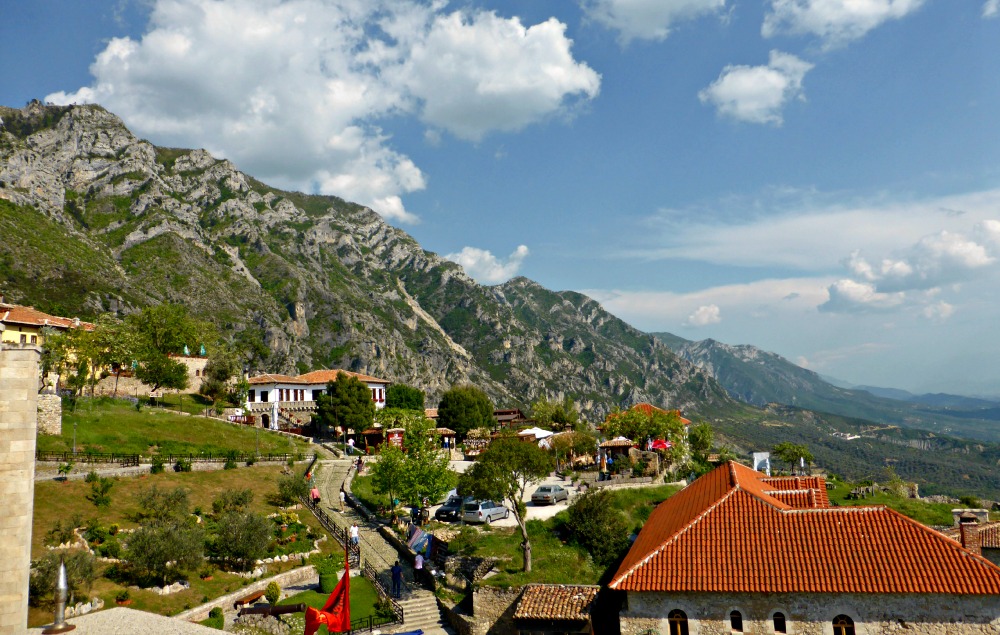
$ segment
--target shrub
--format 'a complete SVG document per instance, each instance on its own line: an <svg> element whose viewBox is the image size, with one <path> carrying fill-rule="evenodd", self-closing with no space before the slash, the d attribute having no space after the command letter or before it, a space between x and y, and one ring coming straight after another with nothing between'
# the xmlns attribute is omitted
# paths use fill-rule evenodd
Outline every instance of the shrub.
<svg viewBox="0 0 1000 635"><path fill-rule="evenodd" d="M67 462L67 463L59 465L57 469L58 473L63 476L68 476L71 472L73 468L74 464L71 462Z"/></svg>
<svg viewBox="0 0 1000 635"><path fill-rule="evenodd" d="M209 617L214 618L218 618L223 617L223 610L219 607L215 607L210 610Z"/></svg>
<svg viewBox="0 0 1000 635"><path fill-rule="evenodd" d="M230 568L241 571L247 571L252 569L256 561L266 555L273 536L273 522L259 514L243 512L226 512L218 521L216 534L211 543L210 552L213 557L217 558Z"/></svg>
<svg viewBox="0 0 1000 635"><path fill-rule="evenodd" d="M99 481L99 476L95 470L90 470L85 477L84 482L90 484L92 484Z"/></svg>
<svg viewBox="0 0 1000 635"><path fill-rule="evenodd" d="M52 596L56 588L60 561L65 562L66 568L67 582L70 592L74 593L84 588L89 589L96 576L95 559L90 552L79 550L51 552L37 560L33 561L29 579L29 592L30 602L35 605Z"/></svg>
<svg viewBox="0 0 1000 635"><path fill-rule="evenodd" d="M237 463L235 459L230 457L231 458L227 458L222 468L225 470L237 469Z"/></svg>
<svg viewBox="0 0 1000 635"><path fill-rule="evenodd" d="M95 481L91 481L91 493L87 495L87 499L91 501L97 508L106 508L110 506L111 502L110 491L114 485L114 480L109 477L98 477ZM96 473L92 472L90 473L96 476Z"/></svg>
<svg viewBox="0 0 1000 635"><path fill-rule="evenodd" d="M128 569L134 580L141 581L151 580L161 584L169 582L168 577L175 579L182 577L184 571L192 570L203 564L204 542L204 531L200 526L164 521L141 527L130 536L128 546L123 555L128 564Z"/></svg>
<svg viewBox="0 0 1000 635"><path fill-rule="evenodd" d="M98 554L102 557L109 558L113 558L117 559L120 558L122 551L122 544L117 540L112 539L101 544L97 549Z"/></svg>
<svg viewBox="0 0 1000 635"><path fill-rule="evenodd" d="M75 538L73 530L82 524L82 520L77 516L70 520L58 520L54 526L46 535L46 544L54 546L73 542Z"/></svg>
<svg viewBox="0 0 1000 635"><path fill-rule="evenodd" d="M277 582L271 581L267 586L265 592L265 598L269 604L273 605L277 604L281 596L281 587Z"/></svg>
<svg viewBox="0 0 1000 635"><path fill-rule="evenodd" d="M179 458L176 462L174 466L175 472L192 472L192 462L188 459Z"/></svg>
<svg viewBox="0 0 1000 635"><path fill-rule="evenodd" d="M226 490L217 498L212 503L213 513L218 514L225 512L234 512L243 511L253 502L253 491L250 489L243 489L239 490Z"/></svg>
<svg viewBox="0 0 1000 635"><path fill-rule="evenodd" d="M308 485L302 478L294 475L283 476L279 478L277 499L280 504L284 506L288 506L298 502L308 494Z"/></svg>
<svg viewBox="0 0 1000 635"><path fill-rule="evenodd" d="M130 593L128 589L122 589L116 593L115 600L118 602L124 602L130 600Z"/></svg>
<svg viewBox="0 0 1000 635"><path fill-rule="evenodd" d="M150 470L152 474L156 474L163 473L165 468L165 464L163 458L158 455L154 455L152 458Z"/></svg>
<svg viewBox="0 0 1000 635"><path fill-rule="evenodd" d="M120 527L117 523L113 523L109 526L108 531L111 536L117 535L120 529Z"/></svg>
<svg viewBox="0 0 1000 635"><path fill-rule="evenodd" d="M604 490L590 491L568 508L568 517L565 526L571 540L592 555L595 562L604 566L611 564L628 548L630 534L627 521L621 511L613 506L613 494Z"/></svg>

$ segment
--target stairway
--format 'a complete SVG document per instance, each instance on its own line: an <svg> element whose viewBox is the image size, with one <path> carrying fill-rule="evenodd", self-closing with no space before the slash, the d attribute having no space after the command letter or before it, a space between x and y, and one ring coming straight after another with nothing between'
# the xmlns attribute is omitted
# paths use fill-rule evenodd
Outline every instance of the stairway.
<svg viewBox="0 0 1000 635"><path fill-rule="evenodd" d="M354 462L343 460L319 461L314 472L316 486L320 489L324 508L339 527L348 528L357 521L359 529L359 540L362 558L379 572L379 576L388 587L389 571L395 561L399 560L404 570L403 598L398 601L404 612L404 624L380 629L386 634L407 632L419 629L423 630L425 635L451 635L455 632L443 621L434 594L413 581L413 570L406 560L400 557L395 548L385 540L378 531L378 525L367 521L348 505L344 513L339 513L339 491Z"/></svg>

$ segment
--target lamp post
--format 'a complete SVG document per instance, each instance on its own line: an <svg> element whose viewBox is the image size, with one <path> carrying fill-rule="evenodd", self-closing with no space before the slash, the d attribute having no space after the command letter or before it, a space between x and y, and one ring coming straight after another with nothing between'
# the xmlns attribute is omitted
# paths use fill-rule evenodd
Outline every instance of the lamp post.
<svg viewBox="0 0 1000 635"><path fill-rule="evenodd" d="M75 629L75 625L65 623L65 609L68 591L68 587L65 564L61 559L59 570L56 592L56 598L55 619L53 624L41 632L45 635L51 634L64 633Z"/></svg>
<svg viewBox="0 0 1000 635"><path fill-rule="evenodd" d="M77 452L76 444L77 428L77 422L78 421L74 420L73 425L73 454L75 455Z"/></svg>

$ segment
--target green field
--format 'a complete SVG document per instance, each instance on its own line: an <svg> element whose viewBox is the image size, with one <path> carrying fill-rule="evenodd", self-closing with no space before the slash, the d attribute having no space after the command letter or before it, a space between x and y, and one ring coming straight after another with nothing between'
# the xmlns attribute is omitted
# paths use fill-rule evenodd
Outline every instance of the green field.
<svg viewBox="0 0 1000 635"><path fill-rule="evenodd" d="M38 435L37 446L38 451L72 452L75 444L77 453L96 452L135 453L148 455L155 452L163 454L224 454L228 452L253 453L259 448L260 454L307 453L311 455L314 450L309 444L266 431L260 431L248 426L239 426L215 419L179 414L176 410L144 406L138 411L129 401L106 398L86 399L80 398L72 409L64 405L61 435ZM188 395L183 398L195 404L192 396Z"/></svg>

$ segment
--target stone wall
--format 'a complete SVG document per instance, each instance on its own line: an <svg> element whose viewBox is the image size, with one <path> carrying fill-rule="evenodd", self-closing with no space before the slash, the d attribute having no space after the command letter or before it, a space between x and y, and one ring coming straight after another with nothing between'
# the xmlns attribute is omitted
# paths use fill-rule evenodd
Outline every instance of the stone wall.
<svg viewBox="0 0 1000 635"><path fill-rule="evenodd" d="M0 634L22 633L26 629L28 612L28 578L30 569L33 504L34 459L37 429L37 401L39 386L39 369L40 349L33 346L24 347L0 344L0 498L4 505L4 514L0 522Z"/></svg>
<svg viewBox="0 0 1000 635"><path fill-rule="evenodd" d="M504 589L493 587L481 587L473 593L473 613L475 620L475 626L472 635L516 635L517 631L513 619L517 604L523 592L523 587L516 587L509 589Z"/></svg>
<svg viewBox="0 0 1000 635"><path fill-rule="evenodd" d="M972 596L881 594L830 594L640 593L630 592L620 620L622 635L637 635L651 631L667 635L670 631L666 615L675 608L684 611L689 621L689 635L732 635L729 617L732 610L739 610L743 618L743 632L749 635L774 634L773 619L775 611L784 613L788 635L833 635L832 619L842 614L853 618L857 635L884 635L911 632L923 635L983 635L1000 632L1000 596Z"/></svg>
<svg viewBox="0 0 1000 635"><path fill-rule="evenodd" d="M309 565L256 581L232 593L222 596L202 605L175 615L174 618L195 622L199 622L208 618L211 610L216 607L222 608L224 612L232 612L234 601L265 589L270 582L277 582L283 589L289 586L307 584L318 584L318 576L313 565Z"/></svg>
<svg viewBox="0 0 1000 635"><path fill-rule="evenodd" d="M57 435L61 434L62 424L62 416L61 399L58 395L50 394L39 394L37 397L37 421L39 434Z"/></svg>

